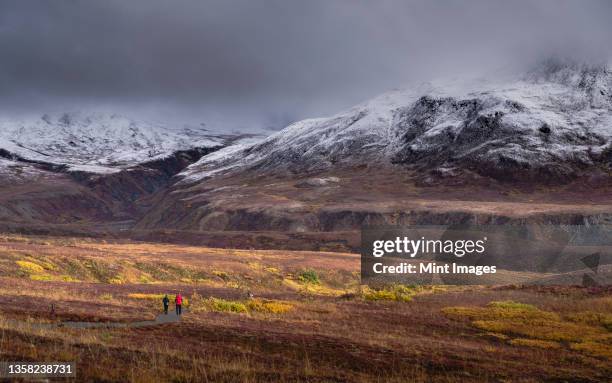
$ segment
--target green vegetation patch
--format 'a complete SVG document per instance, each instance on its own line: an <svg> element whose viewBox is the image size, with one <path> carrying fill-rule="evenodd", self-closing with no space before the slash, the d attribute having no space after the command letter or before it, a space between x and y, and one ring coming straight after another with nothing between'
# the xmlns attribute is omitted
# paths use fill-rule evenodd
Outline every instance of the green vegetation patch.
<svg viewBox="0 0 612 383"><path fill-rule="evenodd" d="M26 259L28 260L20 260L14 261L20 269L18 275L28 278L35 281L74 281L74 279L67 275L59 275L56 273L57 267L51 263L43 260Z"/></svg>
<svg viewBox="0 0 612 383"><path fill-rule="evenodd" d="M320 285L320 279L318 274L315 270L309 269L308 270L304 270L298 274L298 280L303 283L314 284L318 285L319 283Z"/></svg>
<svg viewBox="0 0 612 383"><path fill-rule="evenodd" d="M83 261L83 265L96 280L103 283L111 283L111 280L118 278L117 272L111 269L109 265L103 262L88 259Z"/></svg>

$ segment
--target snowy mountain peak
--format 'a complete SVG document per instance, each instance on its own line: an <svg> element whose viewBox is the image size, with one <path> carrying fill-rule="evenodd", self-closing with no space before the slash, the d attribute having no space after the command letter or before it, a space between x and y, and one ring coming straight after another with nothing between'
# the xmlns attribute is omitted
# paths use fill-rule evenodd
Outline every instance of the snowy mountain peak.
<svg viewBox="0 0 612 383"><path fill-rule="evenodd" d="M592 107L612 107L612 71L607 65L603 64L595 65L566 60L556 59L549 59L539 64L525 76L525 80L537 83L554 83L569 87L585 93L589 99Z"/></svg>
<svg viewBox="0 0 612 383"><path fill-rule="evenodd" d="M338 166L351 166L366 164L414 166L429 171L440 169L470 170L486 177L563 181L574 178L582 169L607 166L612 136L612 76L607 68L576 65L554 65L550 63L527 75L509 81L435 82L405 91L397 91L382 95L332 117L300 121L261 141L240 147L229 147L205 157L184 172L185 183L220 174L244 170L304 172L328 170Z"/></svg>
<svg viewBox="0 0 612 383"><path fill-rule="evenodd" d="M55 114L44 114L39 117L0 120L0 148L14 155L31 160L67 165L74 170L83 170L95 172L111 172L142 162L166 156L176 151L199 147L207 147L218 146L224 143L226 137L210 133L203 125L194 127L174 127L134 120L117 114L67 112Z"/></svg>

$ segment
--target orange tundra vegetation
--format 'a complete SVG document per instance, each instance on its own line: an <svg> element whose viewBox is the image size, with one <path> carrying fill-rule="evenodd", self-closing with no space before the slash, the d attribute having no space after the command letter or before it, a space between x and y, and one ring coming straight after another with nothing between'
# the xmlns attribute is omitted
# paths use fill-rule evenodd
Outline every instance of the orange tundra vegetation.
<svg viewBox="0 0 612 383"><path fill-rule="evenodd" d="M612 373L610 348L612 336L612 295L609 288L551 287L468 287L391 285L374 288L359 284L359 256L347 253L236 250L122 241L108 242L93 239L0 235L0 360L76 361L79 381L138 382L283 382L292 381L315 382L392 382L571 381L604 382ZM186 309L181 321L136 327L131 324L154 319L161 311L161 296L182 292ZM60 324L69 321L103 324L82 329Z"/></svg>

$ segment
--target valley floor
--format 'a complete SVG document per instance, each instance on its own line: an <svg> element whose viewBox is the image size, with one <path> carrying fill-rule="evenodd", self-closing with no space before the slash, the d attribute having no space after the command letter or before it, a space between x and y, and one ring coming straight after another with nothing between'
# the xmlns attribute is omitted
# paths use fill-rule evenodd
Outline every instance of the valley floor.
<svg viewBox="0 0 612 383"><path fill-rule="evenodd" d="M78 381L183 382L393 382L568 381L601 382L612 374L612 292L611 288L553 287L541 288L513 286L497 287L391 286L376 290L359 284L359 255L346 253L302 252L271 250L234 250L126 241L111 242L82 238L0 235L0 360L76 361ZM71 328L60 324L67 321L129 323L154 319L160 313L162 296L167 293L171 298L179 291L187 298L185 314L180 322L138 327Z"/></svg>

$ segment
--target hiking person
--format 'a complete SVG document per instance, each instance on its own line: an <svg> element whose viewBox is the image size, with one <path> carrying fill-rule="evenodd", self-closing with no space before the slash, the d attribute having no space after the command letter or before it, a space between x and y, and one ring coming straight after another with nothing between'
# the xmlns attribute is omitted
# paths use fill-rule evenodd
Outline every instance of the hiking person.
<svg viewBox="0 0 612 383"><path fill-rule="evenodd" d="M176 314L177 316L181 315L182 307L182 300L183 300L182 296L179 291L179 293L176 294L175 299L175 304Z"/></svg>
<svg viewBox="0 0 612 383"><path fill-rule="evenodd" d="M163 304L164 314L167 315L168 313L169 303L170 301L168 295L166 294L163 298L162 300Z"/></svg>

